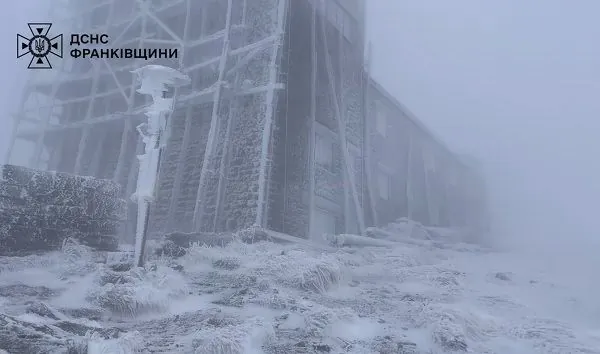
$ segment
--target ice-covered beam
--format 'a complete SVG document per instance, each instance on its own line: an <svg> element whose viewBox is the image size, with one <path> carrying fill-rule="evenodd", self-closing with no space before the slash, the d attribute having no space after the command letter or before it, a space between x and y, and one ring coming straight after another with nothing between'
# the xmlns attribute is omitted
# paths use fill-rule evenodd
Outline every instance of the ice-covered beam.
<svg viewBox="0 0 600 354"><path fill-rule="evenodd" d="M204 208L203 199L206 186L205 185L209 169L208 165L213 157L216 146L218 120L219 108L221 100L221 96L225 78L225 72L228 58L230 54L230 46L229 39L231 23L232 9L232 0L228 0L225 24L225 35L223 39L223 47L219 58L218 75L217 81L215 85L216 89L214 96L210 125L204 156L201 168L198 187L193 216L193 226L195 231L200 231L202 224L202 219L204 215Z"/></svg>
<svg viewBox="0 0 600 354"><path fill-rule="evenodd" d="M147 122L142 124L137 127L144 144L144 154L137 156L140 163L136 191L132 198L138 205L135 245L135 262L137 266L143 266L145 243L147 235L149 212L149 205L154 197L158 175L161 152L165 143L164 139L167 129L167 118L173 108L173 98L163 97L169 86L174 87L190 84L191 79L187 76L175 70L161 65L148 65L132 71L141 83L141 87L136 91L142 94L151 95L154 103L146 109Z"/></svg>
<svg viewBox="0 0 600 354"><path fill-rule="evenodd" d="M146 16L150 18L162 28L166 32L173 38L173 43L179 44L182 48L185 45L182 39L172 30L160 19L155 15L151 12L149 2L142 0L136 0L142 13Z"/></svg>

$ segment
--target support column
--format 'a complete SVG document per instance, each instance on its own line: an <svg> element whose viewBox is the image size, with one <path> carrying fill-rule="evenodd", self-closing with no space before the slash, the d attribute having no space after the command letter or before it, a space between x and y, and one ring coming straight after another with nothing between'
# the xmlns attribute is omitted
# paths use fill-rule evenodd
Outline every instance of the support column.
<svg viewBox="0 0 600 354"><path fill-rule="evenodd" d="M380 226L378 217L376 200L374 196L375 191L372 173L373 167L374 167L371 155L371 127L369 123L371 119L370 110L371 103L369 94L371 85L372 46L369 42L367 52L366 78L365 89L364 117L365 131L364 151L365 161L365 174L371 212L372 214L374 226Z"/></svg>
<svg viewBox="0 0 600 354"><path fill-rule="evenodd" d="M180 193L185 156L191 141L190 133L192 128L192 119L198 118L193 116L193 109L194 105L190 103L186 108L184 134L180 151L177 158L178 158L173 184L171 192L167 217L166 224L167 231L169 231L177 229L174 218ZM191 0L186 0L186 14L182 40L184 44L188 41L192 10L191 9ZM178 60L179 70L183 70L184 62L183 62L186 47L182 46ZM174 97L177 98L179 93L179 87L176 87L174 91ZM172 125L172 120L170 117L167 123L168 123L170 132Z"/></svg>
<svg viewBox="0 0 600 354"><path fill-rule="evenodd" d="M82 132L78 148L77 155L74 168L73 169L73 174L81 174L82 162L86 158L85 153L85 148L88 143L89 136L92 127L89 123L82 128ZM89 121L93 112L94 105L97 98L94 96L96 96L99 78L99 69L97 65L92 64L93 66L93 71L91 93L89 97L90 101L88 107L85 117L82 119L85 121Z"/></svg>
<svg viewBox="0 0 600 354"><path fill-rule="evenodd" d="M25 89L19 103L19 108L17 114L13 116L13 124L9 142L4 160L5 165L11 163L11 158L20 124L23 118L25 109L25 104L27 101L27 99L32 92L29 86L31 83L31 78L29 77L25 87Z"/></svg>
<svg viewBox="0 0 600 354"><path fill-rule="evenodd" d="M127 148L130 137L130 133L133 129L133 124L131 119L125 119L123 123L123 127L120 146L119 154L116 168L113 177L113 181L118 183L123 177L124 171L125 160L128 156L127 155Z"/></svg>
<svg viewBox="0 0 600 354"><path fill-rule="evenodd" d="M356 214L360 233L364 235L365 228L364 219L361 208L355 181L354 175L351 170L349 153L347 144L346 129L345 130L346 125L344 120L341 115L334 79L333 70L330 56L328 52L327 35L325 27L326 25L324 17L321 17L322 33L325 45L325 51L326 63L331 92L332 92L334 99L333 98L334 107L338 128L343 158L343 165L346 174L346 178L350 180L350 186L356 210Z"/></svg>
<svg viewBox="0 0 600 354"><path fill-rule="evenodd" d="M266 100L267 107L265 117L265 122L263 130L260 165L258 185L258 199L255 226L261 227L265 227L266 223L266 202L268 179L267 181L268 156L273 126L273 119L275 108L273 103L275 99L275 86L268 88ZM273 84L277 81L277 61L279 54L280 47L282 46L282 36L284 31L284 27L286 4L286 0L279 0L277 12L277 39L273 45L271 56L271 61L269 71L269 82Z"/></svg>
<svg viewBox="0 0 600 354"><path fill-rule="evenodd" d="M52 115L54 106L56 102L56 96L58 89L60 85L60 80L53 80L52 87L50 96L52 101L52 104L48 113L43 120L41 129L40 129L38 138L35 146L33 155L32 155L29 163L31 168L38 168L39 166L41 156L44 148L45 142L46 133L50 124L50 119Z"/></svg>
<svg viewBox="0 0 600 354"><path fill-rule="evenodd" d="M317 45L317 5L315 4L312 8L311 35L311 48L312 54L311 58L312 62L311 69L311 98L310 133L309 142L310 146L309 167L310 168L309 175L309 233L308 238L313 238L315 231L315 223L314 212L316 208L315 198L316 180L316 166L315 162L316 144L316 127L317 83L317 70L318 66Z"/></svg>
<svg viewBox="0 0 600 354"><path fill-rule="evenodd" d="M412 132L409 132L409 145L407 163L406 191L407 201L407 218L413 221L414 213L414 202L413 204L414 197L412 181L413 177L412 175L413 173L413 139Z"/></svg>
<svg viewBox="0 0 600 354"><path fill-rule="evenodd" d="M230 49L230 36L232 8L232 0L228 0L227 7L227 11L225 27L225 34L223 40L223 46L219 63L219 72L216 84L216 90L214 94L212 111L210 128L208 136L202 165L200 175L194 211L193 224L194 231L200 231L202 226L202 219L204 215L204 193L207 176L209 169L209 164L211 164L216 146L216 138L219 122L219 108L225 76L225 72Z"/></svg>

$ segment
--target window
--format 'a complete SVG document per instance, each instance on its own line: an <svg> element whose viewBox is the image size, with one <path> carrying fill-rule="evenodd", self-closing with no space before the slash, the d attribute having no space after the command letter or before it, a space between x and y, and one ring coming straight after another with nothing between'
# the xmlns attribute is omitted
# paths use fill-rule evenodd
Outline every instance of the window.
<svg viewBox="0 0 600 354"><path fill-rule="evenodd" d="M350 165L350 169L357 178L360 176L363 168L363 160L359 150L354 144L350 143L348 145L349 149Z"/></svg>
<svg viewBox="0 0 600 354"><path fill-rule="evenodd" d="M324 137L316 133L315 152L315 161L318 165L332 171L333 165L333 145L331 140Z"/></svg>
<svg viewBox="0 0 600 354"><path fill-rule="evenodd" d="M354 34L355 23L353 18L346 13L346 16L344 16L343 23L343 34L346 39L351 42L352 42L354 37L353 32Z"/></svg>
<svg viewBox="0 0 600 354"><path fill-rule="evenodd" d="M425 147L423 150L423 154L424 166L426 170L431 171L435 171L435 157L430 149L431 148Z"/></svg>
<svg viewBox="0 0 600 354"><path fill-rule="evenodd" d="M323 234L336 234L336 220L335 215L331 213L321 209L315 209L313 212L312 239L321 240Z"/></svg>
<svg viewBox="0 0 600 354"><path fill-rule="evenodd" d="M387 135L387 111L385 106L380 102L376 105L376 131L385 138Z"/></svg>
<svg viewBox="0 0 600 354"><path fill-rule="evenodd" d="M348 41L352 42L353 38L353 34L355 25L355 21L348 12L344 9L336 2L332 0L328 0L326 10L328 19L333 25Z"/></svg>
<svg viewBox="0 0 600 354"><path fill-rule="evenodd" d="M378 178L377 177L378 188L379 194L381 199L388 200L390 199L391 189L391 179L390 175L382 171L379 171Z"/></svg>
<svg viewBox="0 0 600 354"><path fill-rule="evenodd" d="M343 27L343 23L342 22L343 20L341 12L342 10L338 4L334 1L331 0L326 3L326 14L328 19L334 26L337 29L341 32Z"/></svg>

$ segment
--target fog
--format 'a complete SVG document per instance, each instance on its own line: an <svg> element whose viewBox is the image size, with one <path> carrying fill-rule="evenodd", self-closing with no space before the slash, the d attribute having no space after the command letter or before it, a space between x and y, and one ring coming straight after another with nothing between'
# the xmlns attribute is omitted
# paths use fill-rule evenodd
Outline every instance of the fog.
<svg viewBox="0 0 600 354"><path fill-rule="evenodd" d="M600 54L600 24L597 20L600 4L597 0L581 0L574 3L560 0L452 1L416 1L368 0L368 35L373 44L374 76L456 150L476 156L485 166L492 202L495 241L500 244L523 247L542 246L548 251L569 245L576 251L582 244L600 244L600 223L598 202L600 198ZM0 60L4 76L0 94L3 111L3 127L0 131L0 156L4 156L11 125L10 111L14 110L20 87L24 81L25 63L16 59L12 50L5 50ZM24 0L10 3L12 10L3 9L15 16L5 16L0 41L4 48L14 48L15 34L27 30L26 22L44 20L47 2Z"/></svg>
<svg viewBox="0 0 600 354"><path fill-rule="evenodd" d="M23 0L8 3L3 5L3 12L12 14L9 16L4 16L0 25L0 44L2 48L6 48L0 57L0 69L2 73L2 84L0 84L0 107L2 126L0 130L0 161L4 162L5 155L9 142L12 126L12 118L11 114L15 113L20 96L20 92L24 86L27 73L27 63L16 59L15 44L17 32L28 36L28 31L27 22L41 22L46 21L48 10L50 5L48 1L33 0Z"/></svg>
<svg viewBox="0 0 600 354"><path fill-rule="evenodd" d="M408 1L378 0L369 2L369 37L373 43L373 74L418 116L428 124L454 148L477 157L485 164L492 202L495 241L500 244L549 251L564 251L567 245L572 253L591 245L600 245L600 223L598 202L600 197L600 27L597 16L600 11L600 2L592 0L582 0L575 3L558 0L501 1L460 0L451 2L442 0Z"/></svg>

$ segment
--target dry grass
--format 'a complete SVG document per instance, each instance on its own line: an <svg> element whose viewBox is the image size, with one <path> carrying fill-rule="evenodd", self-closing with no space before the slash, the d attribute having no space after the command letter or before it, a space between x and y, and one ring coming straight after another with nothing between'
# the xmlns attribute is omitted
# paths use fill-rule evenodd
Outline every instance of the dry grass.
<svg viewBox="0 0 600 354"><path fill-rule="evenodd" d="M150 266L146 268L135 268L125 272L116 272L103 268L98 275L98 287L91 290L88 295L88 300L93 304L117 314L135 317L136 315L152 311L160 311L166 309L171 300L187 293L187 283L183 276L169 267L161 266Z"/></svg>
<svg viewBox="0 0 600 354"><path fill-rule="evenodd" d="M271 325L266 323L261 318L255 318L243 323L235 324L230 324L223 326L211 326L204 323L200 325L201 329L193 335L192 345L195 354L244 354L260 348L265 343L274 337L274 330Z"/></svg>

